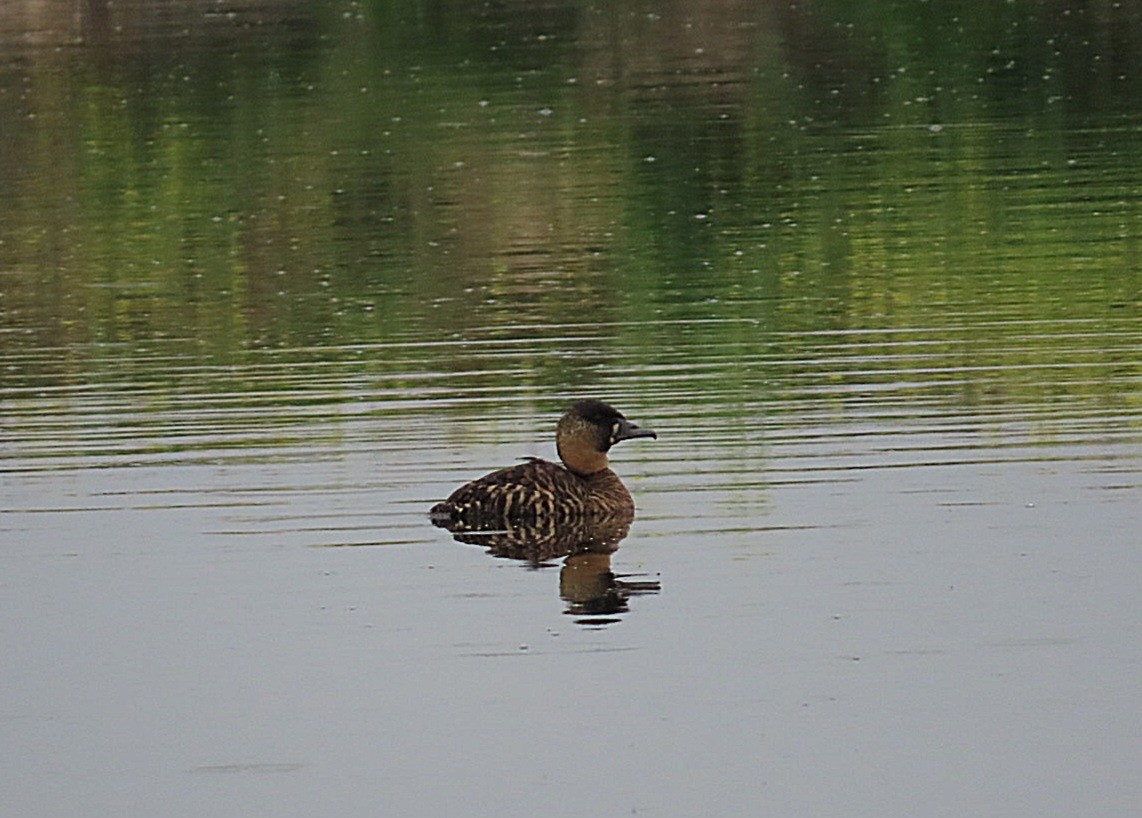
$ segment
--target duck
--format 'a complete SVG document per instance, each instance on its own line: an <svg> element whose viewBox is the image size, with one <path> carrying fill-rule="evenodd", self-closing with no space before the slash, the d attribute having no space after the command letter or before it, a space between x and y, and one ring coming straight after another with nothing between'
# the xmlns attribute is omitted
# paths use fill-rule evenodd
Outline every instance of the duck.
<svg viewBox="0 0 1142 818"><path fill-rule="evenodd" d="M432 523L454 531L458 528L484 529L505 524L567 523L590 518L633 519L634 503L629 491L609 466L608 453L612 446L622 441L640 438L658 439L654 430L638 426L609 404L597 399L581 399L574 402L561 417L556 428L556 449L561 462L556 463L538 458L528 458L527 462L495 471L459 487L445 500L433 506L429 513Z"/></svg>

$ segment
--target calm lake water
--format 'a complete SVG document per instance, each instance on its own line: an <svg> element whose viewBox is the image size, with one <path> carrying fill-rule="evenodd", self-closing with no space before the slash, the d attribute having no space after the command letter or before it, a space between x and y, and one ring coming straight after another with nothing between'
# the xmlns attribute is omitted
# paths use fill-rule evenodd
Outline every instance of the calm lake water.
<svg viewBox="0 0 1142 818"><path fill-rule="evenodd" d="M692 3L75 2L22 0L0 8L0 638L0 804L5 815L165 815L1128 816L1140 804L1142 493L1142 11L1133 3ZM614 554L516 559L433 528L426 509L462 482L529 455L554 457L554 421L572 398L603 397L660 437L623 443L611 455L639 510Z"/></svg>

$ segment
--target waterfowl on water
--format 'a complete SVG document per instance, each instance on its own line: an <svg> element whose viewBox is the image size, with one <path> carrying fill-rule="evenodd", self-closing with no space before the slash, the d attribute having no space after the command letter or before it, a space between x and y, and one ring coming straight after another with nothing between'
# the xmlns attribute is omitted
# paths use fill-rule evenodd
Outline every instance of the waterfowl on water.
<svg viewBox="0 0 1142 818"><path fill-rule="evenodd" d="M587 517L632 517L635 509L631 495L608 464L607 453L615 443L634 438L658 438L654 431L637 426L611 406L599 400L583 399L573 404L557 423L556 445L561 465L533 457L523 464L498 470L462 486L430 510L432 522L445 527L460 525L475 526L497 522L573 521Z"/></svg>

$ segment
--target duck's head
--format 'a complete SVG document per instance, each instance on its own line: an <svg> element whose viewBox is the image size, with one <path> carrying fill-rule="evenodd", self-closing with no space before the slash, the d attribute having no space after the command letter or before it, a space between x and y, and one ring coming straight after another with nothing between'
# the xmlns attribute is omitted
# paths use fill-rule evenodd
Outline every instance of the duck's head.
<svg viewBox="0 0 1142 818"><path fill-rule="evenodd" d="M566 467L577 474L591 475L608 467L607 451L615 444L624 440L643 437L657 438L656 433L650 429L640 428L611 406L599 400L586 399L575 402L558 422L556 440L558 454Z"/></svg>

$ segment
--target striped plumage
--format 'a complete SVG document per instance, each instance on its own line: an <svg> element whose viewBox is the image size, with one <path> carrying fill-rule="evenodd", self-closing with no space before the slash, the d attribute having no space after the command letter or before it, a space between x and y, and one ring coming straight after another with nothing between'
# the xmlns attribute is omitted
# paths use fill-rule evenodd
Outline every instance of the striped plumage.
<svg viewBox="0 0 1142 818"><path fill-rule="evenodd" d="M570 555L588 553L609 555L619 547L619 543L627 536L633 515L626 514L584 517L571 520L544 518L533 521L504 522L491 519L452 523L449 527L457 541L480 546L496 557L525 561L537 567L556 559Z"/></svg>
<svg viewBox="0 0 1142 818"><path fill-rule="evenodd" d="M616 474L608 466L606 453L616 442L637 437L657 437L653 431L637 427L611 406L596 400L582 400L575 403L558 423L556 442L562 465L535 458L521 465L501 469L460 487L446 500L433 507L430 513L434 523L446 527L488 527L498 521L528 523L543 521L568 522L587 517L633 517L634 505L631 496Z"/></svg>
<svg viewBox="0 0 1142 818"><path fill-rule="evenodd" d="M541 459L532 459L523 464L498 470L461 487L430 511L434 519L444 516L460 520L476 520L497 519L528 522L550 519L571 520L584 516L633 513L633 499L615 473L609 469L586 476L576 475L563 466Z"/></svg>

